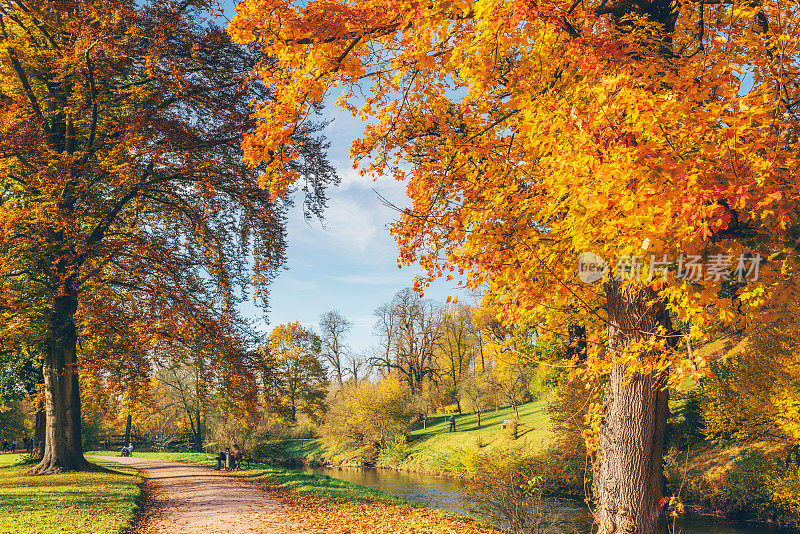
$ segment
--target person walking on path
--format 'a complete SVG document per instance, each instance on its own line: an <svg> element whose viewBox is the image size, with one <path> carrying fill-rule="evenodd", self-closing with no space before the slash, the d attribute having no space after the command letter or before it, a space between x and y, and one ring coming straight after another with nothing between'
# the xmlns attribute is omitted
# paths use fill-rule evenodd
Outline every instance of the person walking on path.
<svg viewBox="0 0 800 534"><path fill-rule="evenodd" d="M456 416L452 415L449 418L449 431L454 432L456 431L456 426L455 417Z"/></svg>

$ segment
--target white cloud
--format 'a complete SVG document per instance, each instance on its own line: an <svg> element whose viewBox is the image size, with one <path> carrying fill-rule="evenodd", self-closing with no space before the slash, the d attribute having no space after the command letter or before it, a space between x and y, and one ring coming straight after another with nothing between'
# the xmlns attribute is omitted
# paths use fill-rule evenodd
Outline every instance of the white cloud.
<svg viewBox="0 0 800 534"><path fill-rule="evenodd" d="M286 287L293 291L313 291L317 290L319 286L317 282L313 280L299 280L292 278L283 278L281 281Z"/></svg>
<svg viewBox="0 0 800 534"><path fill-rule="evenodd" d="M382 273L372 274L347 275L331 277L331 279L344 283L362 285L387 285L395 287L407 285L411 285L413 282L411 274L405 275L399 274L395 276L388 276Z"/></svg>

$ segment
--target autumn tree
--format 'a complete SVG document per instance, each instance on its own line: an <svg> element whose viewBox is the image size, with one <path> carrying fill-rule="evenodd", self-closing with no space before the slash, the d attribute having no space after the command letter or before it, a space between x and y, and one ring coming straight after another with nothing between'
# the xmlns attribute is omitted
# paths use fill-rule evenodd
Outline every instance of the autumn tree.
<svg viewBox="0 0 800 534"><path fill-rule="evenodd" d="M162 381L156 376L151 381L145 396L136 404L132 419L135 426L150 439L158 451L167 451L168 447L181 436L182 411L180 405L177 401L174 388Z"/></svg>
<svg viewBox="0 0 800 534"><path fill-rule="evenodd" d="M460 383L459 394L462 403L466 406L467 410L474 412L477 417L477 426L481 427L481 414L489 407L490 397L487 390L490 388L490 383L476 376L472 375Z"/></svg>
<svg viewBox="0 0 800 534"><path fill-rule="evenodd" d="M441 335L439 305L428 299L423 299L409 287L396 293L392 301L379 307L374 313L377 320L374 326L374 330L379 339L380 348L373 356L370 362L374 367L396 374L407 384L412 394L418 393L424 381L435 376L438 369L435 357L436 344Z"/></svg>
<svg viewBox="0 0 800 534"><path fill-rule="evenodd" d="M748 339L741 342L726 354L725 358L712 364L714 375L703 380L699 397L703 406L704 431L711 439L724 440L733 437L742 442L753 442L764 441L785 446L800 446L800 360L797 355L800 343L798 335L797 304L789 305L789 314L775 323L756 327Z"/></svg>
<svg viewBox="0 0 800 534"><path fill-rule="evenodd" d="M346 336L352 328L352 323L338 311L334 310L324 313L320 318L320 336L322 344L322 355L329 364L340 386L343 384L343 377L347 372L346 368L348 364L348 355L349 349L344 340ZM357 375L358 369L354 367L355 372L353 376ZM355 362L351 359L349 363Z"/></svg>
<svg viewBox="0 0 800 534"><path fill-rule="evenodd" d="M472 316L470 307L462 304L455 304L443 307L442 312L441 332L437 344L437 350L440 386L444 389L445 394L450 401L455 401L459 413L461 413L460 389L463 381L471 369L476 347L476 334L473 328Z"/></svg>
<svg viewBox="0 0 800 534"><path fill-rule="evenodd" d="M648 534L666 531L661 503L661 454L668 408L667 386L707 368L684 344L718 323L770 322L776 315L767 304L797 298L798 170L800 82L798 78L798 3L784 0L705 2L590 0L440 2L244 0L229 30L238 42L259 42L263 53L278 57L275 67L258 72L277 91L275 101L259 103L258 113L267 118L250 137L245 156L261 163L304 121L303 97L319 103L335 88L340 106L371 120L351 151L373 177L389 173L407 182L412 205L392 229L401 247L401 262L422 262L431 278L460 270L471 288L485 285L499 300L505 322L541 324L562 337L571 322L587 326L587 373L607 377L603 412L595 414L593 500L600 534L632 530ZM600 283L584 284L578 277L578 257L589 250L616 267ZM293 176L276 170L266 187L277 191ZM352 98L358 88L368 93L362 101Z"/></svg>
<svg viewBox="0 0 800 534"><path fill-rule="evenodd" d="M284 412L289 421L296 423L298 412L302 412L314 419L320 419L324 411L323 403L328 384L327 374L321 360L321 339L313 332L296 322L276 326L269 337L264 351L268 353L274 366L273 374L274 380L270 387L275 388L269 393L280 410Z"/></svg>
<svg viewBox="0 0 800 534"><path fill-rule="evenodd" d="M364 378L369 375L370 371L369 362L368 358L364 355L359 353L350 352L347 357L345 370L349 378L347 379L352 379L355 384L359 383L359 378Z"/></svg>
<svg viewBox="0 0 800 534"><path fill-rule="evenodd" d="M242 135L256 126L248 102L270 100L269 89L249 76L258 60L249 48L236 45L210 20L213 4L200 0L135 3L122 0L105 2L36 0L5 3L0 14L0 35L4 51L0 56L0 175L4 192L0 216L4 230L0 243L0 301L5 331L22 332L43 351L47 414L46 449L36 474L88 467L81 452L77 340L83 334L78 324L83 316L103 317L100 311L87 308L104 303L98 296L118 288L152 296L141 311L158 318L160 308L182 306L191 313L211 304L223 315L231 310L253 279L258 299L284 259L284 221L288 198L271 195L258 187L258 176L267 167L242 163ZM335 180L312 128L300 128L291 136L297 155L285 160L302 182L307 213L319 212L325 203L324 187ZM253 277L246 272L244 259L252 259ZM161 320L152 319L154 330Z"/></svg>
<svg viewBox="0 0 800 534"><path fill-rule="evenodd" d="M411 397L407 388L396 376L390 376L376 384L369 381L363 381L357 385L346 384L339 395L334 398L320 430L323 441L333 450L348 447L367 448L363 453L368 461L374 461L380 449L387 441L407 436L410 430L414 414Z"/></svg>

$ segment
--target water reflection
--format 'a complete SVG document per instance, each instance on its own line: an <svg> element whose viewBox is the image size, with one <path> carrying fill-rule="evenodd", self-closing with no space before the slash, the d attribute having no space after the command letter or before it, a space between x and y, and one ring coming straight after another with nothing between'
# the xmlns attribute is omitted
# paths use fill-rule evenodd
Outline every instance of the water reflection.
<svg viewBox="0 0 800 534"><path fill-rule="evenodd" d="M441 509L464 515L471 515L467 506L460 498L461 483L456 480L415 473L369 468L354 468L350 467L332 468L308 467L304 471L325 475L379 490L435 508ZM703 518L683 518L677 525L676 531L685 534L779 534L780 531L763 527L755 527ZM591 524L586 505L572 501L556 500L549 501L561 527L558 532L565 534L576 532L583 534L590 532Z"/></svg>

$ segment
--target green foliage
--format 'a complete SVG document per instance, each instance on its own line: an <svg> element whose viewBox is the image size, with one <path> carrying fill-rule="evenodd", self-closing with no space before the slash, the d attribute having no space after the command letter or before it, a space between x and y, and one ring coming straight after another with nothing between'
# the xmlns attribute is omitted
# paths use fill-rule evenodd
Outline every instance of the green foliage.
<svg viewBox="0 0 800 534"><path fill-rule="evenodd" d="M25 425L25 413L21 402L16 400L10 400L5 405L5 409L0 411L0 442L4 439L10 441L15 438L21 443L22 437L27 433Z"/></svg>
<svg viewBox="0 0 800 534"><path fill-rule="evenodd" d="M120 532L132 519L141 480L133 469L110 462L95 462L110 470L103 472L89 472L58 474L45 477L29 476L25 474L30 465L19 465L0 468L0 532L50 534L68 532L79 532L83 534L107 534ZM21 455L2 455L0 461L13 457Z"/></svg>
<svg viewBox="0 0 800 534"><path fill-rule="evenodd" d="M381 459L392 460L402 462L411 454L411 449L407 441L406 436L396 436L386 441L380 453Z"/></svg>

